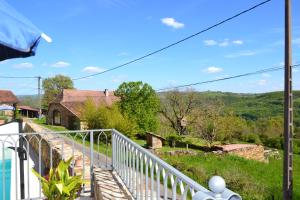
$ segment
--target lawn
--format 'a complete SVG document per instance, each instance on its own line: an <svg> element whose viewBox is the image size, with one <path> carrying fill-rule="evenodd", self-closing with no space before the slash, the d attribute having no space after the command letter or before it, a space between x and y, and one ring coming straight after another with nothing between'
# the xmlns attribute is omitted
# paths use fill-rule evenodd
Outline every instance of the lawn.
<svg viewBox="0 0 300 200"><path fill-rule="evenodd" d="M259 200L268 199L273 200L282 199L282 159L282 152L280 152L281 156L280 160L270 159L268 164L256 161L248 160L236 156L228 155L216 155L212 153L207 153L200 150L194 150L199 154L194 156L189 155L175 156L171 156L168 154L164 154L164 152L175 150L181 150L186 148L173 148L166 146L159 150L161 151L160 157L167 162L182 172L202 185L207 187L207 183L210 177L214 175L219 175L225 178L227 185L227 187L240 194L244 200ZM296 200L300 199L300 155L294 153L294 199ZM42 121L36 119L34 122L55 131L59 131L68 130L63 127L47 125ZM146 144L145 140L133 139L133 141L142 146ZM195 143L203 145L203 141L199 140L193 142L193 145ZM104 148L104 144L100 144L100 152L103 153ZM82 140L79 138L75 138L77 142L82 144ZM98 146L94 144L94 150L98 151ZM89 141L85 141L85 145L90 146ZM111 148L109 148L108 154L111 155Z"/></svg>
<svg viewBox="0 0 300 200"><path fill-rule="evenodd" d="M210 153L205 153L201 152L195 156L171 156L167 154L163 154L161 157L167 162L201 184L207 187L207 182L212 175L219 175L225 178L228 187L234 191L239 193L244 199L254 200L259 199L282 199L282 194L281 190L282 184L282 159L276 160L272 159L267 163L263 163L256 161L248 160L234 156L226 155L217 155ZM294 199L300 199L300 155L294 155ZM282 158L282 151L281 156Z"/></svg>
<svg viewBox="0 0 300 200"><path fill-rule="evenodd" d="M44 118L39 119L35 118L34 120L33 118L33 122L40 125L53 131L68 131L68 129L66 129L66 128L62 126L58 126L50 125L46 124L46 119Z"/></svg>

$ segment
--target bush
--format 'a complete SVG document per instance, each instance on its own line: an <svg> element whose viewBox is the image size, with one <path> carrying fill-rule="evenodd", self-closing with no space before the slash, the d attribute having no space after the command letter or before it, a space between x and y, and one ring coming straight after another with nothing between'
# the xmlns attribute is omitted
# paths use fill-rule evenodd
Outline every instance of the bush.
<svg viewBox="0 0 300 200"><path fill-rule="evenodd" d="M116 105L112 105L111 107L103 106L98 106L98 107L91 101L87 101L85 107L82 112L83 117L86 121L89 129L109 129L113 128L119 131L129 137L132 137L136 132L136 125L129 117L125 116L123 116Z"/></svg>
<svg viewBox="0 0 300 200"><path fill-rule="evenodd" d="M261 140L260 139L259 135L251 133L252 134L247 134L243 135L242 140L245 142L253 143L258 144L262 144Z"/></svg>
<svg viewBox="0 0 300 200"><path fill-rule="evenodd" d="M264 187L262 187L262 185L258 183L249 176L245 175L246 174L236 169L225 171L222 175L226 182L227 187L232 190L239 193L243 198L244 199L254 200L267 199L272 199L271 196L275 194L270 192L270 188Z"/></svg>
<svg viewBox="0 0 300 200"><path fill-rule="evenodd" d="M293 152L296 154L300 154L300 140L298 139L293 139Z"/></svg>
<svg viewBox="0 0 300 200"><path fill-rule="evenodd" d="M47 198L49 200L74 200L81 189L81 185L85 183L82 178L82 175L72 176L69 175L69 169L71 165L72 157L70 159L66 161L62 160L60 162L57 167L58 168L51 168L48 177L43 177L37 172L33 169L32 168L32 172L41 180L42 189L43 193Z"/></svg>
<svg viewBox="0 0 300 200"><path fill-rule="evenodd" d="M283 149L283 138L280 137L279 139L279 137L275 138L276 137L272 138L274 137L271 138L267 137L263 137L262 140L263 145L271 148Z"/></svg>
<svg viewBox="0 0 300 200"><path fill-rule="evenodd" d="M166 139L170 147L176 147L176 146L180 141L181 143L182 138L180 136L176 135L169 135Z"/></svg>

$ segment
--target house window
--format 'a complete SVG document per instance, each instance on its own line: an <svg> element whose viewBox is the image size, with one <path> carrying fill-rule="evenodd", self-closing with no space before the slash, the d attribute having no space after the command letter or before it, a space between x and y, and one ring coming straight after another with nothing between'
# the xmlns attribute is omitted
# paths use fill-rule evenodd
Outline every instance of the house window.
<svg viewBox="0 0 300 200"><path fill-rule="evenodd" d="M58 110L54 110L53 113L53 119L54 125L61 125L61 114Z"/></svg>

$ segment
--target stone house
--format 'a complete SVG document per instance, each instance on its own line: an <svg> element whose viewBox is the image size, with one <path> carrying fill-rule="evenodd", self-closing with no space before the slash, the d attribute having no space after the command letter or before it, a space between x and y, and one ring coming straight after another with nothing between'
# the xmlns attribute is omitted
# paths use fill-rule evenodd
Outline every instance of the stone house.
<svg viewBox="0 0 300 200"><path fill-rule="evenodd" d="M1 114L5 114L3 115L9 116L13 119L15 119L16 115L16 108L17 104L19 101L17 97L16 97L12 91L8 90L0 90L0 100ZM1 123L3 123L3 120L1 120ZM7 110L6 108L7 106ZM10 108L11 107L13 108Z"/></svg>
<svg viewBox="0 0 300 200"><path fill-rule="evenodd" d="M60 125L65 127L71 130L85 129L85 125L84 121L81 116L81 112L87 100L91 100L98 105L104 104L110 106L119 99L115 96L113 92L107 90L101 91L82 90L70 89L65 89L49 104L47 118L47 123L53 125Z"/></svg>
<svg viewBox="0 0 300 200"><path fill-rule="evenodd" d="M160 136L150 132L147 132L146 134L146 138L147 146L151 149L157 149L162 148L163 144L165 140L164 138Z"/></svg>

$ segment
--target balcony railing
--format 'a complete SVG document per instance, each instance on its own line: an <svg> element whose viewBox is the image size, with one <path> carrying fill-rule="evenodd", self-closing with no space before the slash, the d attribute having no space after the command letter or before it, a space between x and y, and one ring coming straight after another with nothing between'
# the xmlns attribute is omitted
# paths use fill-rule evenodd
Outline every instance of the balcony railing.
<svg viewBox="0 0 300 200"><path fill-rule="evenodd" d="M82 195L89 192L93 195L93 175L95 166L104 169L110 169L116 171L134 199L187 199L208 200L223 199L238 200L242 197L226 188L225 184L220 177L215 177L209 183L211 191L205 188L156 156L131 140L116 130L112 129L100 129L98 130L70 131L58 132L22 133L0 134L0 142L2 153L1 159L2 167L2 193L0 198L4 199L7 195L5 190L7 178L5 163L6 158L5 151L8 147L12 147L12 157L14 169L11 169L15 176L11 187L15 187L16 195L12 199L43 199L40 180L37 184L39 187L34 187L31 178L31 167L34 167L39 173L43 175L44 168L50 168L57 165L59 160L68 158L72 156L74 159L71 165L72 170L72 174L82 174L84 179L89 180L89 184L83 185ZM15 174L20 174L20 167L23 163L24 169L24 179ZM37 194L33 194L33 190L38 190ZM27 160L22 161L22 158L27 158ZM31 160L35 164L31 166Z"/></svg>

